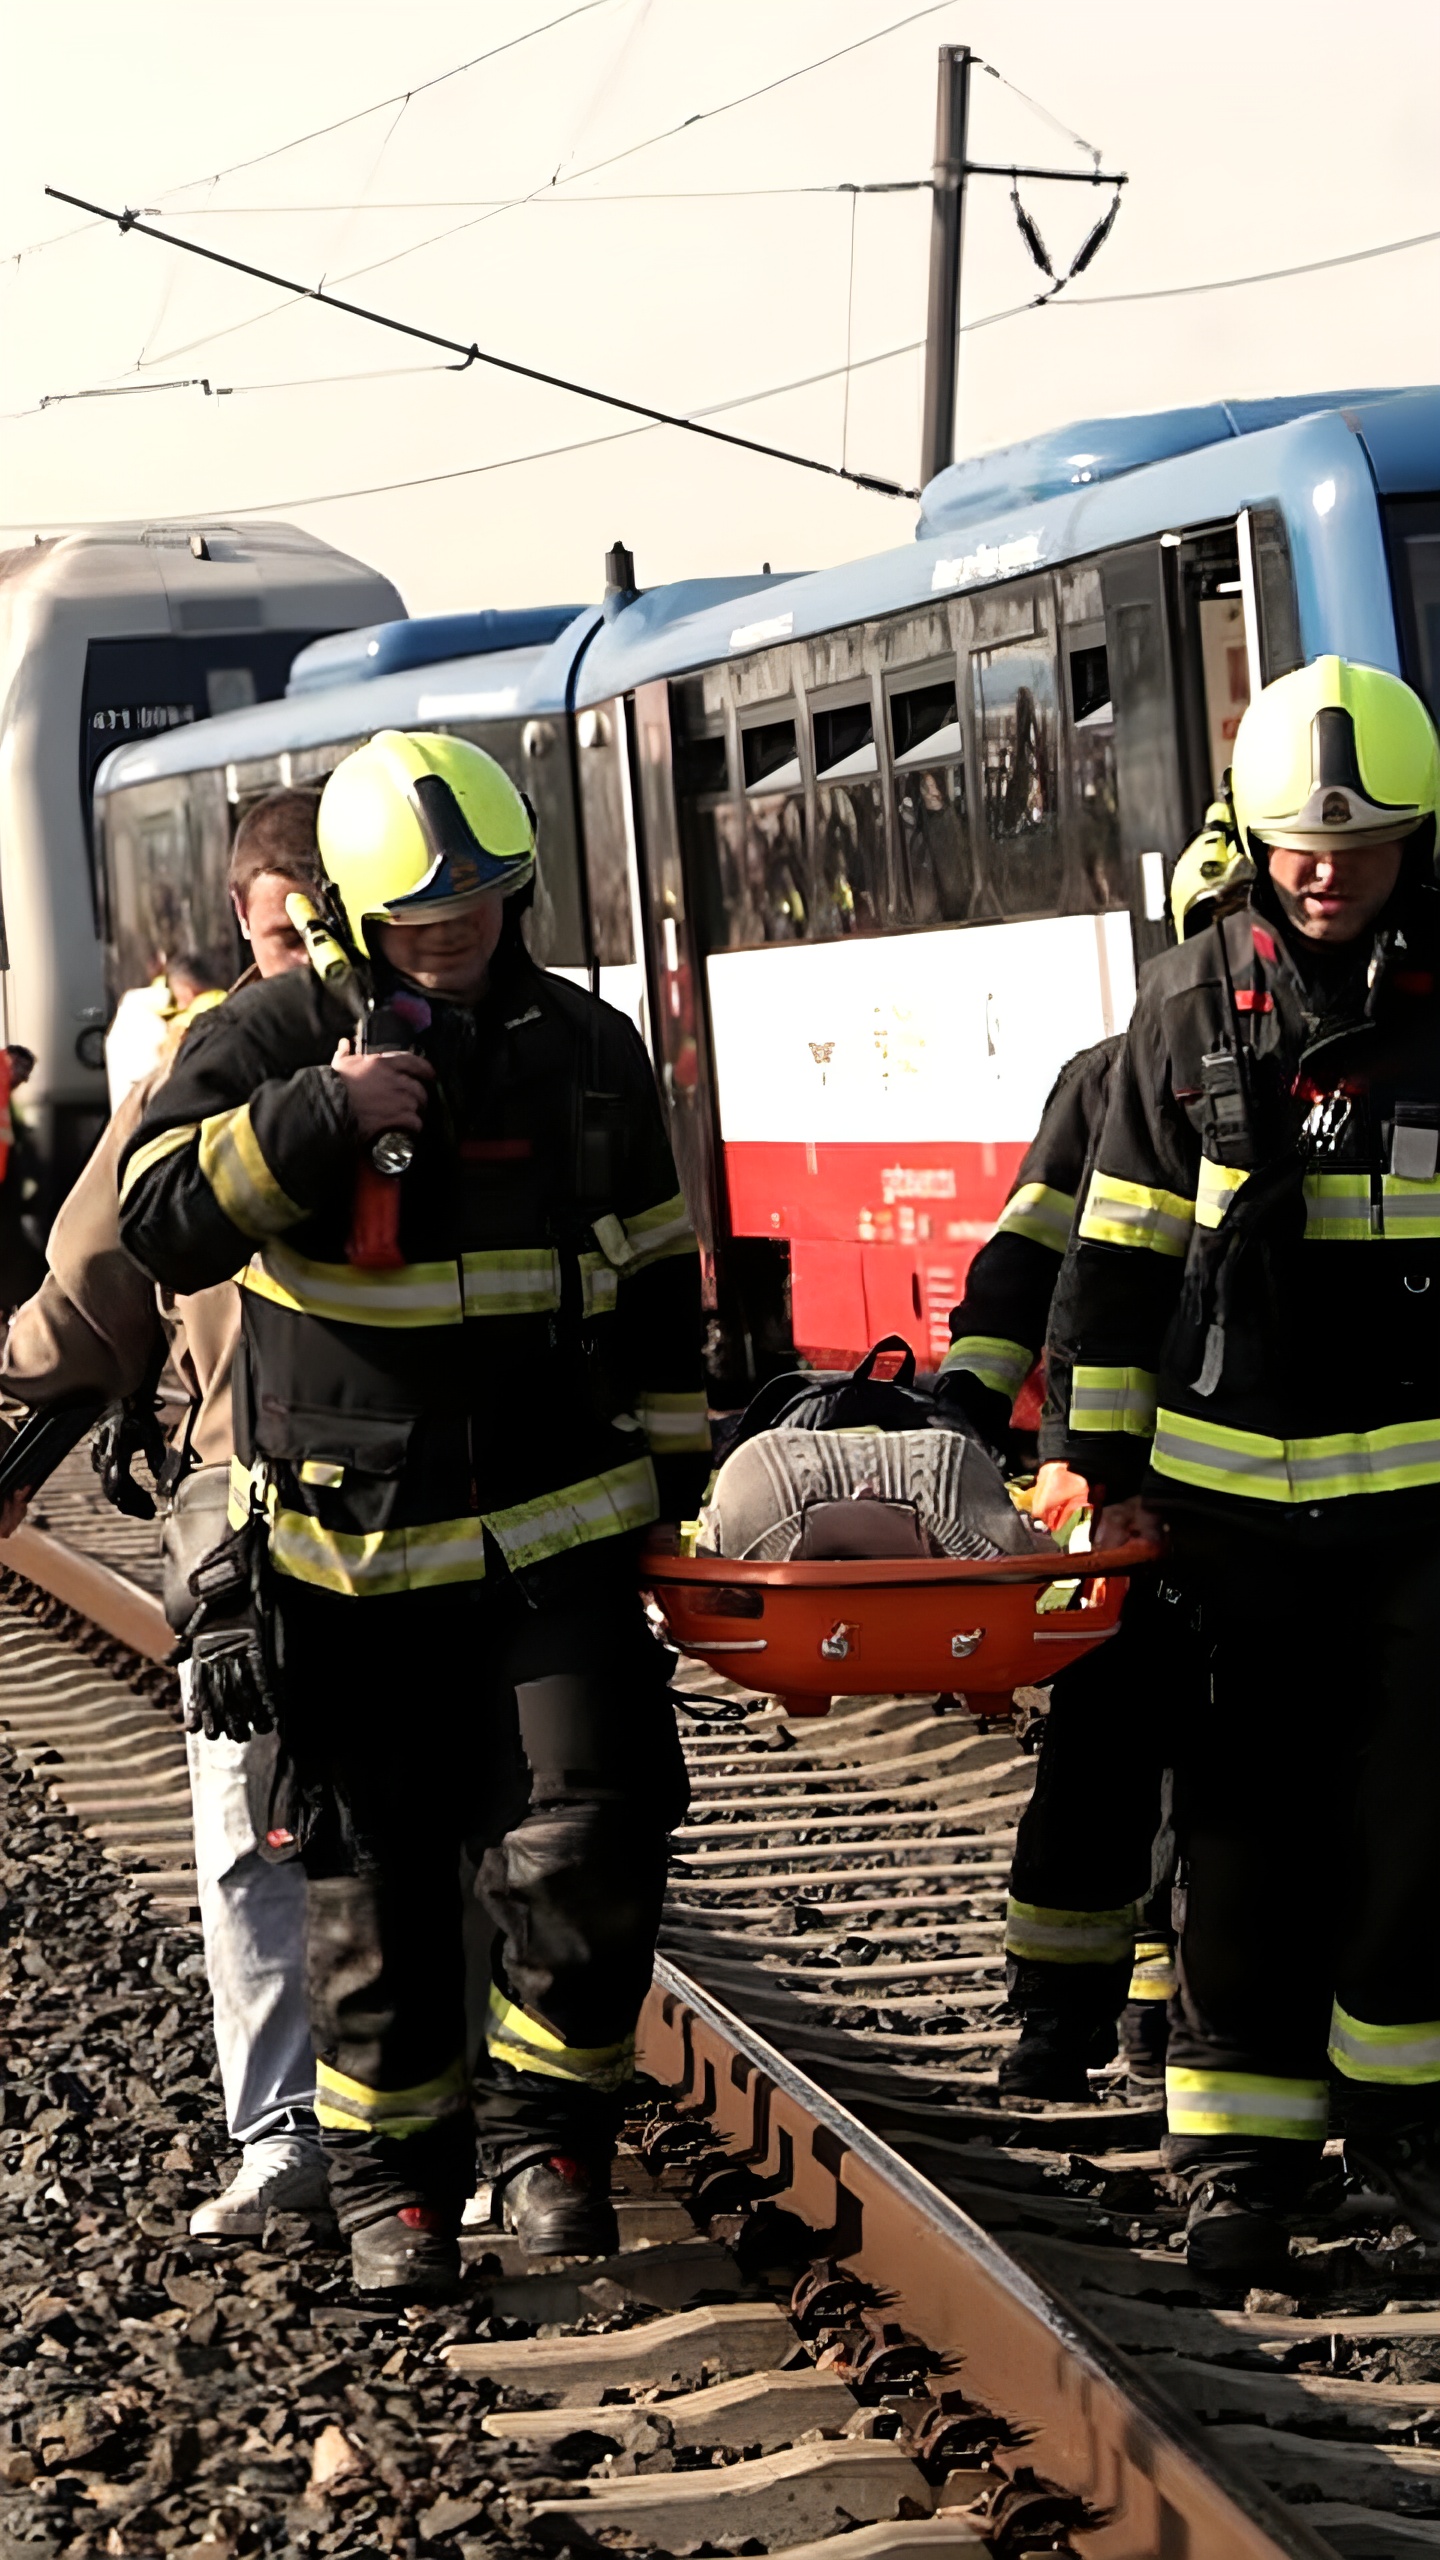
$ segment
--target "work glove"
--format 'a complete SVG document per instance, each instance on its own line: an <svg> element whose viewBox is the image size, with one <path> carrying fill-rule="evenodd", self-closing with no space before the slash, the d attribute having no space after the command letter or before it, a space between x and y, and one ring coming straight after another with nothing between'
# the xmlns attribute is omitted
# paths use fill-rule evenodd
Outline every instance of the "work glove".
<svg viewBox="0 0 1440 2560"><path fill-rule="evenodd" d="M226 1738L239 1743L274 1730L277 1716L276 1682L269 1648L261 1579L264 1544L264 1525L252 1519L207 1555L188 1579L199 1604L184 1632L191 1669L184 1714L185 1728L212 1740Z"/></svg>

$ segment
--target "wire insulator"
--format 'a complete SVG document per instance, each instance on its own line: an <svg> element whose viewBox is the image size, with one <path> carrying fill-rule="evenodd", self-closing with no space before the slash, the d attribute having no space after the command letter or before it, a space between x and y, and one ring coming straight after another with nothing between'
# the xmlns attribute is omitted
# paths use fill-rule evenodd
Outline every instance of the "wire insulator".
<svg viewBox="0 0 1440 2560"><path fill-rule="evenodd" d="M1035 264L1048 277L1054 280L1054 271L1046 246L1034 220L1021 203L1018 193L1018 187L1012 186L1011 201L1019 228Z"/></svg>

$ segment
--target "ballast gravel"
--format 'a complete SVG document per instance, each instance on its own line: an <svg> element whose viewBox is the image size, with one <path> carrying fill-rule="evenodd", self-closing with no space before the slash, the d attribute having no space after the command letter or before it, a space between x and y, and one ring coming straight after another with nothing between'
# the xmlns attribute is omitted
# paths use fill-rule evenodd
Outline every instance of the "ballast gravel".
<svg viewBox="0 0 1440 2560"><path fill-rule="evenodd" d="M46 1800L43 1769L28 1775L0 1748L0 2560L88 2555L411 2554L527 2551L524 2500L563 2492L595 2456L506 2452L480 2432L494 2389L446 2371L439 2352L456 2341L528 2334L522 2323L491 2319L474 2275L471 2298L441 2312L375 2310L354 2296L339 2249L291 2216L273 2223L262 2244L192 2241L187 2216L234 2168L223 2122L198 1933L156 1922L135 1888Z"/></svg>

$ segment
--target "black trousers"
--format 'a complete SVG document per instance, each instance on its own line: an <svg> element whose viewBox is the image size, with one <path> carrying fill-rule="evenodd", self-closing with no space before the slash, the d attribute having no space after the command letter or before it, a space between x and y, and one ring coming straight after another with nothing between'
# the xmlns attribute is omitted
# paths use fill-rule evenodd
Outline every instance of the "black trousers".
<svg viewBox="0 0 1440 2560"><path fill-rule="evenodd" d="M685 1774L667 1685L669 1659L650 1637L637 1594L632 1543L616 1539L563 1556L525 1574L402 1596L351 1601L292 1583L279 1586L286 1743L308 1890L310 2004L317 2061L317 2105L339 2219L349 2229L410 2203L457 2217L475 2177L475 2113L487 2149L608 2153L632 2066L634 2024L649 1985L666 1871L668 1832L685 1812ZM473 2100L465 2067L462 1852L495 1937L483 2073Z"/></svg>
<svg viewBox="0 0 1440 2560"><path fill-rule="evenodd" d="M1204 1673L1192 1604L1172 1581L1135 1578L1116 1635L1056 1675L1031 1799L1019 1821L1005 1934L1010 1998L1021 2011L1050 2010L1095 2027L1114 2021L1128 1997L1138 1929L1142 1941L1168 1934L1170 1845L1163 1778L1171 1761L1177 1706Z"/></svg>
<svg viewBox="0 0 1440 2560"><path fill-rule="evenodd" d="M1440 2101L1440 1934L1435 1925L1435 1878L1440 1869L1440 1541L1433 1530L1314 1561L1254 1535L1197 1549L1186 1568L1200 1581L1213 1642L1211 1697L1187 1726L1176 1763L1176 1822L1183 1877L1179 1992L1172 2017L1167 2077L1171 2153L1178 2165L1257 2159L1293 2183L1311 2172L1327 2128L1327 2060L1344 2085L1351 2124L1423 2115Z"/></svg>

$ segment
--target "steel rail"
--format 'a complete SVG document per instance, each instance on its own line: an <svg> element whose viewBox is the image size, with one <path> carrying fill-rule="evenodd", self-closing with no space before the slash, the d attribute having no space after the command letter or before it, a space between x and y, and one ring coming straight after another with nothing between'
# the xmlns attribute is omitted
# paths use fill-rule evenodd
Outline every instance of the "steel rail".
<svg viewBox="0 0 1440 2560"><path fill-rule="evenodd" d="M0 1566L14 1571L141 1656L162 1665L167 1663L176 1643L158 1602L122 1573L51 1534L25 1523L0 1544Z"/></svg>
<svg viewBox="0 0 1440 2560"><path fill-rule="evenodd" d="M958 2372L967 2396L1010 2421L1023 2440L1023 2464L1081 2501L1094 2522L1071 2530L1078 2550L1099 2560L1335 2560L1334 2549L1264 2487L1219 2464L1203 2433L1159 2397L1145 2375L1068 2305L1051 2297L982 2227L745 2022L667 1959L658 1958L636 2045L639 2066L664 2085L676 2104L704 2115L771 2197L817 2230L819 2246L877 2288L902 2323Z"/></svg>

